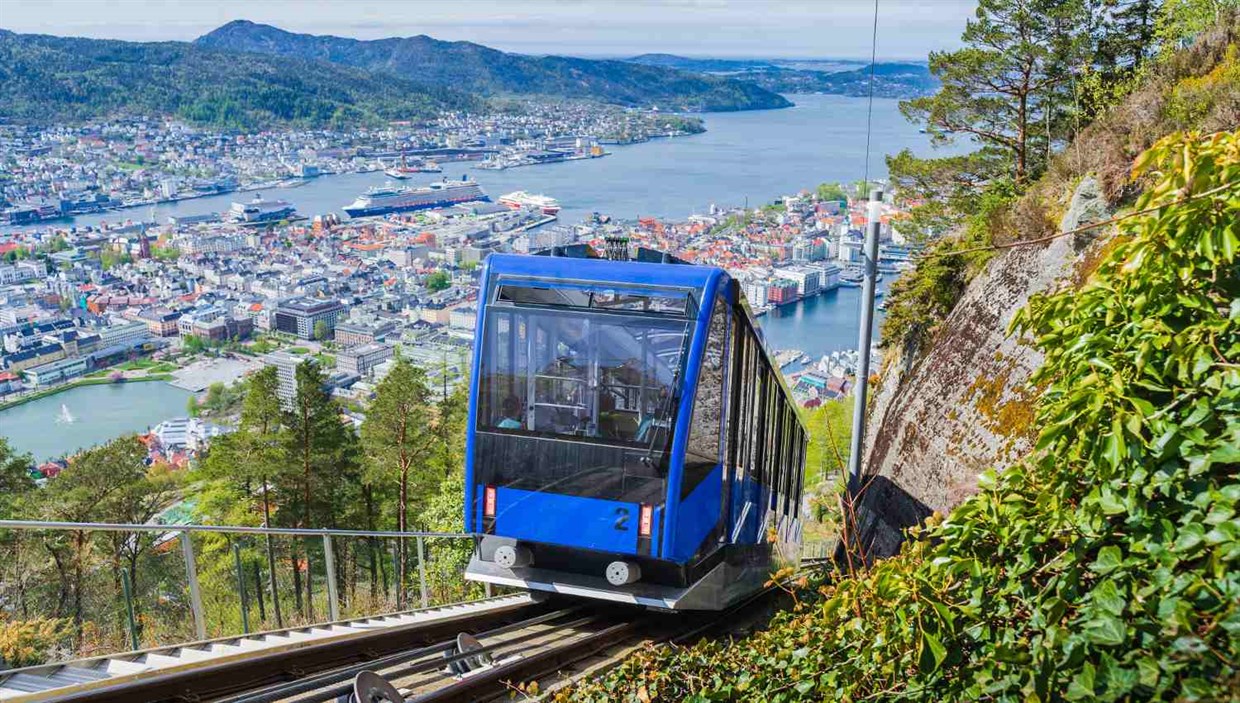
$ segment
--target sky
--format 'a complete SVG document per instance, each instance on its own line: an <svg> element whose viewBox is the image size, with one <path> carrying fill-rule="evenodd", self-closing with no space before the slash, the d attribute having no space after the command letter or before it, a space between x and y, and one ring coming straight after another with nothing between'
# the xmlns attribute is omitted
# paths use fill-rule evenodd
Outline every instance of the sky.
<svg viewBox="0 0 1240 703"><path fill-rule="evenodd" d="M869 58L875 0L180 0L0 0L0 27L18 32L146 41L191 40L227 22L242 18L296 32L339 35L365 39L422 34L445 40L468 40L511 52L589 56L624 56L653 52L698 56L732 57ZM973 0L879 0L878 58L924 60L929 51L957 47L959 36L977 1Z"/></svg>

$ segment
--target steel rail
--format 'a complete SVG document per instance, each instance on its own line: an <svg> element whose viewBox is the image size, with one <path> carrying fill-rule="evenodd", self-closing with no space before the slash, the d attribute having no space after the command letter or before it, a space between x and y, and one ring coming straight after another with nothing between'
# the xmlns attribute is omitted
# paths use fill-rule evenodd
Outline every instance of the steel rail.
<svg viewBox="0 0 1240 703"><path fill-rule="evenodd" d="M639 634L644 618L635 618L614 624L587 636L478 673L456 681L448 686L407 699L407 703L474 703L501 695L509 689L503 685L505 681L528 681L554 672L562 667L592 656L606 647L612 646Z"/></svg>
<svg viewBox="0 0 1240 703"><path fill-rule="evenodd" d="M499 659L515 654L514 646L548 634L546 631L531 631L495 644L469 651L452 654L446 653L456 648L456 640L446 643L446 647L436 649L443 652L443 656L416 661L394 671L369 664L354 667L350 677L363 670L370 670L381 675L389 681L397 681L403 678L440 670L454 662L471 659L483 654L490 654ZM274 703L281 700L290 703L324 703L337 700L353 692L352 681L350 683L307 693L295 698L272 697L256 703ZM577 633L572 630L600 620L603 616L588 616L556 626L553 631L570 631L568 636ZM508 631L519 630L524 626L534 626L528 623L515 623ZM496 636L503 633L493 631L476 635L480 638Z"/></svg>
<svg viewBox="0 0 1240 703"><path fill-rule="evenodd" d="M408 651L411 645L433 645L454 637L464 628L483 627L508 620L523 612L545 609L545 604L521 603L480 613L463 614L459 617L383 629L332 642L313 644L216 663L206 662L199 666L161 674L137 675L134 679L55 697L57 703L119 703L198 700L209 700L252 689L263 685L339 667L347 663L369 662L390 653Z"/></svg>
<svg viewBox="0 0 1240 703"><path fill-rule="evenodd" d="M350 665L293 682L272 685L264 689L221 700L219 703L270 703L313 692L314 696L294 699L300 703L307 703L314 700L331 700L352 691L352 678L361 671L387 669L421 658L450 651L456 647L455 638L428 646L408 650L363 663ZM501 626L475 635L478 639L498 636L553 621L579 611L579 605ZM481 652L493 650L495 645L481 650L434 659L435 666L475 656ZM421 665L415 664L392 674L417 673ZM330 689L325 688L345 681L350 683ZM503 643L510 644L514 639Z"/></svg>

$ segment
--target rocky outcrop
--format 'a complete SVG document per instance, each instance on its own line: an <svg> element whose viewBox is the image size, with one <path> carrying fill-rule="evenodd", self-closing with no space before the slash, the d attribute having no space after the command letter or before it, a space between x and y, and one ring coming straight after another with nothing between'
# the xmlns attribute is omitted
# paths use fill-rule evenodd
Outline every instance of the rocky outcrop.
<svg viewBox="0 0 1240 703"><path fill-rule="evenodd" d="M905 529L922 521L934 511L945 513L976 490L976 476L991 467L1002 469L1028 451L1035 433L1034 404L1038 391L1028 380L1043 360L1040 352L1005 331L1014 316L1034 294L1083 281L1108 233L1102 229L1058 238L1046 244L1013 248L994 258L970 286L941 327L928 350L905 353L885 371L869 417L864 464L868 483L858 511L859 530L871 556L887 556L897 551ZM1074 191L1059 231L1066 231L1110 217L1108 204L1096 179L1086 176Z"/></svg>

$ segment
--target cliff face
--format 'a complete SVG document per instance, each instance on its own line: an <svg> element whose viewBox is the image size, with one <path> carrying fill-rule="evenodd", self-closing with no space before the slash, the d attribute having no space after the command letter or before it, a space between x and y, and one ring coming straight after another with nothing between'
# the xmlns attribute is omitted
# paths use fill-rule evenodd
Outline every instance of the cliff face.
<svg viewBox="0 0 1240 703"><path fill-rule="evenodd" d="M1028 381L1042 362L1041 353L1005 332L1010 322L1032 295L1065 286L1080 286L1098 264L1115 230L1101 227L1083 233L1060 237L1045 244L1015 247L996 256L972 282L925 349L886 350L895 360L886 370L870 407L863 463L867 484L857 512L858 527L870 558L895 554L907 528L936 512L946 513L976 490L977 475L988 469L1004 469L1027 454L1038 431L1033 418L1039 393ZM1141 86L1086 129L1053 161L1049 172L1014 206L1015 222L1059 222L1061 232L1110 217L1112 204L1131 201L1143 185L1129 180L1133 159L1160 138L1175 131L1211 132L1240 129L1240 15L1234 15L1199 37L1195 44L1162 61L1146 75ZM1016 239L1040 237L1045 231L1015 231ZM996 232L996 241L1011 241L1012 232Z"/></svg>
<svg viewBox="0 0 1240 703"><path fill-rule="evenodd" d="M897 551L903 531L936 511L945 513L976 489L976 476L992 466L1001 469L1031 449L1035 390L1027 381L1042 362L1041 353L1005 332L1010 322L1033 294L1057 288L1079 277L1109 236L1082 234L1059 238L1043 246L1018 247L996 257L971 284L942 327L931 348L920 355L909 351L885 372L869 418L865 460L866 474L871 477L859 514L860 528L872 556L887 556ZM1111 216L1096 180L1089 176L1078 185L1060 227L1062 232Z"/></svg>

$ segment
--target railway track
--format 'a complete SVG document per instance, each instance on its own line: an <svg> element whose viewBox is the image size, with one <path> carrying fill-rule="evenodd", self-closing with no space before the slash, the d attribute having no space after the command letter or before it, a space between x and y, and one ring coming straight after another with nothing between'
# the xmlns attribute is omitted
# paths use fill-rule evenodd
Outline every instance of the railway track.
<svg viewBox="0 0 1240 703"><path fill-rule="evenodd" d="M30 703L55 700L70 703L119 703L133 701L179 703L320 703L348 701L361 685L364 703L448 703L484 701L506 696L518 683L537 682L543 692L608 669L633 650L669 642L686 643L718 631L749 627L767 611L765 604L778 589L769 588L721 612L657 613L609 603L554 600L538 603L525 594L383 617L132 653L16 672L16 683L35 689L29 694L4 699L4 703ZM158 668L147 665L162 659L171 663ZM46 686L58 676L60 686Z"/></svg>
<svg viewBox="0 0 1240 703"><path fill-rule="evenodd" d="M330 701L360 701L366 703L469 703L505 698L519 684L538 683L538 690L548 693L581 678L599 674L636 649L668 643L685 644L721 631L749 628L767 612L766 606L779 589L769 588L721 612L657 613L608 604L575 602L571 607L554 610L540 617L481 634L464 648L454 639L430 647L411 650L391 658L343 668L318 677L226 699L223 703L326 703ZM381 689L370 684L381 682Z"/></svg>
<svg viewBox="0 0 1240 703"><path fill-rule="evenodd" d="M117 703L213 700L268 684L290 681L352 663L369 661L414 647L434 644L467 628L490 629L540 615L549 609L523 594L381 616L218 639L7 671L0 674L0 699L5 703L33 703L47 701L82 703Z"/></svg>

